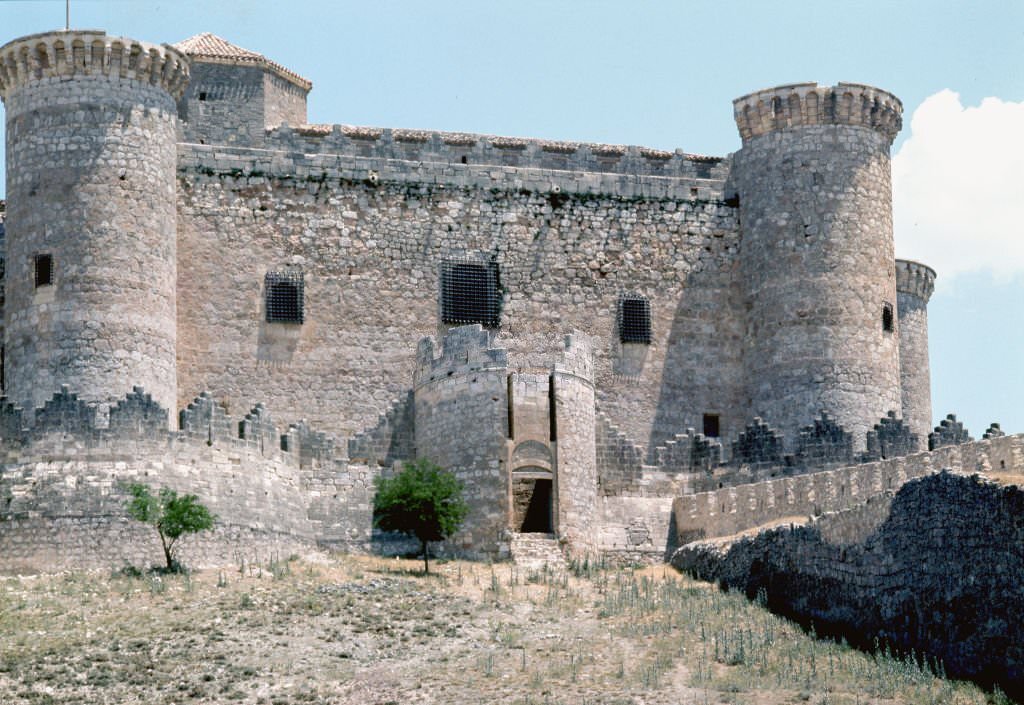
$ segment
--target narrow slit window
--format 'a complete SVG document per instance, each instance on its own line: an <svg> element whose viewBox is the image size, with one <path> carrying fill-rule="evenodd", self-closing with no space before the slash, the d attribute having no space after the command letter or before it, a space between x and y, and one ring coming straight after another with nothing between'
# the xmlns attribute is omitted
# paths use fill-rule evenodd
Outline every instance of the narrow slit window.
<svg viewBox="0 0 1024 705"><path fill-rule="evenodd" d="M267 273L265 277L265 292L266 322L304 323L304 277L303 272L277 271Z"/></svg>
<svg viewBox="0 0 1024 705"><path fill-rule="evenodd" d="M35 256L34 263L35 288L52 285L53 281L53 259L51 254L41 254Z"/></svg>
<svg viewBox="0 0 1024 705"><path fill-rule="evenodd" d="M716 438L720 437L720 414L715 414L705 413L703 416L703 436L710 438Z"/></svg>
<svg viewBox="0 0 1024 705"><path fill-rule="evenodd" d="M894 332L894 319L893 308L890 303L884 303L882 310L882 327L884 332Z"/></svg>
<svg viewBox="0 0 1024 705"><path fill-rule="evenodd" d="M499 328L501 313L501 291L497 264L493 262L486 263L451 260L442 261L440 284L442 322L450 324L469 324L478 323L488 328Z"/></svg>
<svg viewBox="0 0 1024 705"><path fill-rule="evenodd" d="M651 320L649 300L643 296L630 294L620 296L618 306L618 326L620 342L625 343L634 343L651 344Z"/></svg>

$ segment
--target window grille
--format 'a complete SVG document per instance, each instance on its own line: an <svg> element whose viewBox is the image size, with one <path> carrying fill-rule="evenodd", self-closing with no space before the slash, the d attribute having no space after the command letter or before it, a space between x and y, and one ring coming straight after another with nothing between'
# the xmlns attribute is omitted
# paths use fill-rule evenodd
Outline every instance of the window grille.
<svg viewBox="0 0 1024 705"><path fill-rule="evenodd" d="M497 328L500 323L502 296L497 262L482 263L478 261L458 260L444 260L441 265L440 288L442 322L452 324L469 324L478 323L489 328Z"/></svg>
<svg viewBox="0 0 1024 705"><path fill-rule="evenodd" d="M882 312L882 324L884 332L893 332L894 328L893 308L891 304L884 302Z"/></svg>
<svg viewBox="0 0 1024 705"><path fill-rule="evenodd" d="M265 288L266 322L304 323L304 274L300 271L275 271L265 274Z"/></svg>
<svg viewBox="0 0 1024 705"><path fill-rule="evenodd" d="M636 343L651 344L651 328L650 305L649 300L643 296L632 294L625 294L620 296L618 304L618 314L617 319L620 342L625 343Z"/></svg>
<svg viewBox="0 0 1024 705"><path fill-rule="evenodd" d="M51 254L41 254L35 256L34 261L35 286L37 287L52 285L53 263Z"/></svg>

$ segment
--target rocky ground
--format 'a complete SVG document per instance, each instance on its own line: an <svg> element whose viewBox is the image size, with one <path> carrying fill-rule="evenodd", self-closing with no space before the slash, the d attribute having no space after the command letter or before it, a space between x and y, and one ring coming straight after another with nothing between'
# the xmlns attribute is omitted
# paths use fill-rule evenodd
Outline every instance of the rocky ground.
<svg viewBox="0 0 1024 705"><path fill-rule="evenodd" d="M525 573L508 564L449 562L432 565L436 572L422 577L419 562L365 557L317 555L284 560L242 561L232 568L172 576L83 573L0 579L0 703L27 703L254 703L258 704L345 703L372 705L427 703L601 704L754 703L919 703L968 704L1000 701L970 686L941 680L915 662L862 654L810 636L746 600L680 576L668 567L621 569L577 563L568 574Z"/></svg>

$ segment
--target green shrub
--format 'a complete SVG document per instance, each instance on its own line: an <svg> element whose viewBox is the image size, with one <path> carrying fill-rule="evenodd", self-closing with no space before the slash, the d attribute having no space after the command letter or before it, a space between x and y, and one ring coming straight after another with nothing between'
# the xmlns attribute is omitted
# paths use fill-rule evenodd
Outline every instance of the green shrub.
<svg viewBox="0 0 1024 705"><path fill-rule="evenodd" d="M174 491L165 487L160 489L158 495L154 496L146 485L134 483L126 487L130 497L126 505L127 513L134 519L154 526L159 534L166 561L167 571L177 571L179 567L173 556L174 545L182 535L211 529L216 518L206 507L199 503L195 495L179 495Z"/></svg>

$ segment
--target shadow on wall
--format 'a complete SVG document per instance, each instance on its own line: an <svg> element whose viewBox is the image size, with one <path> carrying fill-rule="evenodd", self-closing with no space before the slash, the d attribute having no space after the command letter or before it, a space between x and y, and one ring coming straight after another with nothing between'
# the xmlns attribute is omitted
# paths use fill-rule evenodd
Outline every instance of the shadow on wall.
<svg viewBox="0 0 1024 705"><path fill-rule="evenodd" d="M939 659L949 677L971 679L987 687L997 684L1019 702L1024 696L1024 540L1024 491L1017 487L1002 487L975 476L966 477L945 472L907 483L890 501L828 516L809 526L775 529L735 543L724 555L708 544L693 544L678 551L672 562L677 567L727 588L742 589L751 599L761 592L772 610L813 628L819 634L841 637L863 649L886 647L901 653L927 654L929 662Z"/></svg>
<svg viewBox="0 0 1024 705"><path fill-rule="evenodd" d="M279 363L290 363L296 352L302 333L302 324L292 323L267 322L264 315L260 320L256 353L256 357L259 362Z"/></svg>
<svg viewBox="0 0 1024 705"><path fill-rule="evenodd" d="M718 434L723 438L733 437L742 427L739 409L742 379L741 350L742 330L741 307L735 283L736 267L734 263L727 264L722 252L730 241L725 238L715 238L713 250L702 249L700 259L683 278L680 299L676 307L667 341L667 347L657 405L647 445L648 457L653 457L655 449L691 427L702 433L702 414L711 413L722 419Z"/></svg>
<svg viewBox="0 0 1024 705"><path fill-rule="evenodd" d="M669 512L669 526L666 541L664 555L664 561L669 562L675 552L679 547L678 538L678 530L675 511Z"/></svg>

